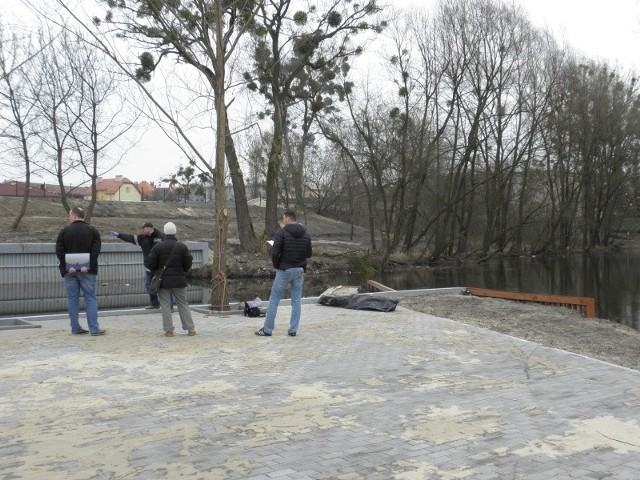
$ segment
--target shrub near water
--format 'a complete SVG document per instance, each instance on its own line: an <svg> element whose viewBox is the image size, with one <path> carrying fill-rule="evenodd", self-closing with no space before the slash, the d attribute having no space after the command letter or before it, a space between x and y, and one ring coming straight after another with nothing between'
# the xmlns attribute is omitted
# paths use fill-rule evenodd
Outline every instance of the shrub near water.
<svg viewBox="0 0 640 480"><path fill-rule="evenodd" d="M375 273L375 269L373 265L369 262L367 258L363 257L353 256L349 256L347 260L348 261L349 269L355 274L362 278L369 278Z"/></svg>

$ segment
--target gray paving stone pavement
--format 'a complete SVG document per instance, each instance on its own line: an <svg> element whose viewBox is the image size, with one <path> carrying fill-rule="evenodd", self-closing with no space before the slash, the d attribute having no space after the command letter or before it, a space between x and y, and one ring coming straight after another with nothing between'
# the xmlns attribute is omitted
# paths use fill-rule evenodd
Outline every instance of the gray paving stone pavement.
<svg viewBox="0 0 640 480"><path fill-rule="evenodd" d="M71 336L66 318L37 322L42 328L0 331L0 479L400 479L608 479L635 480L640 478L640 372L552 349L457 322L401 308L389 313L355 311L318 305L303 305L303 316L298 337L286 336L289 306L280 307L273 337L254 336L262 321L237 315L215 315L193 312L198 336L163 337L159 312L136 315L102 311L101 326L107 329L106 337Z"/></svg>

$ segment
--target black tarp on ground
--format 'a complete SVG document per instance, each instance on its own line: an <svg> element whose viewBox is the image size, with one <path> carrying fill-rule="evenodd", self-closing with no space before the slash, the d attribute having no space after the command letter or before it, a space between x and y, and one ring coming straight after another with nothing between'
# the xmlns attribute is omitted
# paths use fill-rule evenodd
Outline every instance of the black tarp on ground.
<svg viewBox="0 0 640 480"><path fill-rule="evenodd" d="M398 301L396 300L384 297L364 294L357 294L345 296L323 295L319 297L318 303L323 305L340 307L349 309L360 310L369 310L387 312L395 311Z"/></svg>

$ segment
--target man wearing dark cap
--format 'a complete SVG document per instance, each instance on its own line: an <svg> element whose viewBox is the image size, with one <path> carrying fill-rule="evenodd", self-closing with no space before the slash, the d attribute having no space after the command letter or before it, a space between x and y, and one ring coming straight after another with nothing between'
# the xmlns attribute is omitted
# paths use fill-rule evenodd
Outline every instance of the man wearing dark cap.
<svg viewBox="0 0 640 480"><path fill-rule="evenodd" d="M128 234L120 233L116 231L110 231L111 235L124 241L141 247L143 256L143 262L145 261L149 253L154 246L164 240L165 235L156 229L151 222L146 222L141 226L143 233L142 235ZM145 307L145 309L160 309L160 303L157 294L153 295L149 294L150 300L150 304ZM152 272L145 268L145 279L144 284L147 292L153 275Z"/></svg>

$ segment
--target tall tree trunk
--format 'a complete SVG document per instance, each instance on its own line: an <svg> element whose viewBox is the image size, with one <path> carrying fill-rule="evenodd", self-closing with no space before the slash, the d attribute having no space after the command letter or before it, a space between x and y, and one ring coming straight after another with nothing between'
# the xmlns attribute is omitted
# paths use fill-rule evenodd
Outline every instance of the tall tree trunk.
<svg viewBox="0 0 640 480"><path fill-rule="evenodd" d="M226 281L226 253L228 218L228 212L226 206L226 193L224 183L225 157L226 124L225 85L225 63L223 47L223 29L222 21L223 17L222 0L215 0L216 14L216 44L214 98L216 106L216 148L214 177L215 199L214 203L215 213L215 224L216 232L214 233L215 243L214 247L213 284L210 296L210 305L221 310L228 306L228 293Z"/></svg>
<svg viewBox="0 0 640 480"><path fill-rule="evenodd" d="M15 217L11 227L13 231L18 229L22 219L26 213L29 196L30 178L30 159L29 155L25 129L21 121L18 121L21 138L21 145L23 153L23 157L25 162L25 188L20 208Z"/></svg>
<svg viewBox="0 0 640 480"><path fill-rule="evenodd" d="M248 206L243 174L237 156L235 146L231 133L228 120L228 116L225 113L225 134L226 132L225 147L226 157L229 168L234 193L234 197L236 212L236 221L241 249L243 252L254 253L258 251L257 241Z"/></svg>
<svg viewBox="0 0 640 480"><path fill-rule="evenodd" d="M26 212L29 198L30 174L27 170L25 181L25 188L23 194L21 205L11 226L12 230L17 230Z"/></svg>
<svg viewBox="0 0 640 480"><path fill-rule="evenodd" d="M273 120L274 126L273 139L271 147L267 172L265 224L265 228L264 237L271 237L276 231L278 227L278 215L277 211L278 189L278 177L281 169L283 149L283 142L286 113L284 105L284 100L277 93L274 97L274 109Z"/></svg>
<svg viewBox="0 0 640 480"><path fill-rule="evenodd" d="M303 131L302 139L295 151L295 156L293 150L288 146L287 151L288 153L289 167L292 179L293 186L293 190L295 194L295 207L299 214L306 215L306 208L302 178L303 178L304 164L304 157L306 149L306 138L308 134L308 130L306 127ZM288 135L284 137L288 144Z"/></svg>
<svg viewBox="0 0 640 480"><path fill-rule="evenodd" d="M68 193L65 188L63 176L60 170L56 175L61 196L61 202L65 211L65 212L69 212L71 208L68 198Z"/></svg>

